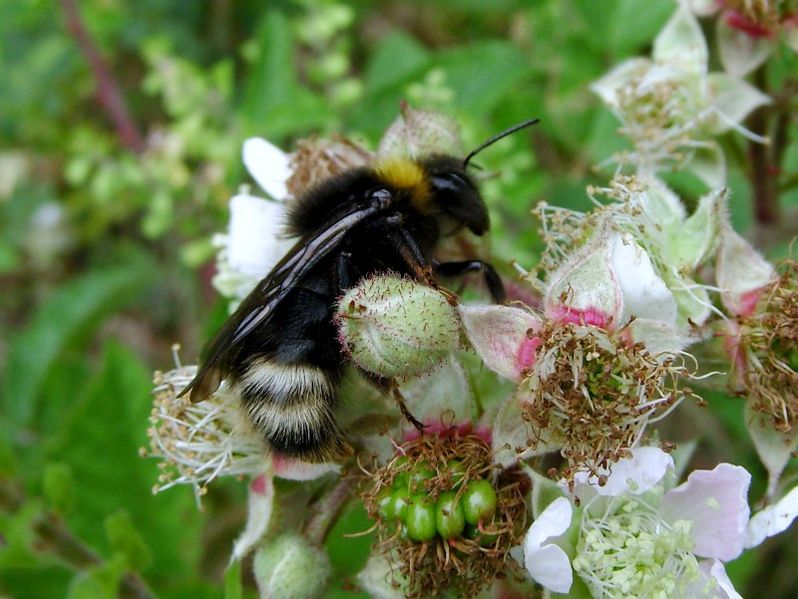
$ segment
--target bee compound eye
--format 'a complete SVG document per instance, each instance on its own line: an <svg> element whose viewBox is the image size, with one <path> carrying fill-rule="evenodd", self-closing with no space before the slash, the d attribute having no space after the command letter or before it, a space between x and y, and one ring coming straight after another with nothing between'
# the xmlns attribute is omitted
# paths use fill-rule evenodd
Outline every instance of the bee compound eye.
<svg viewBox="0 0 798 599"><path fill-rule="evenodd" d="M379 188L370 192L370 205L377 209L383 209L389 206L393 198L392 194L387 189Z"/></svg>

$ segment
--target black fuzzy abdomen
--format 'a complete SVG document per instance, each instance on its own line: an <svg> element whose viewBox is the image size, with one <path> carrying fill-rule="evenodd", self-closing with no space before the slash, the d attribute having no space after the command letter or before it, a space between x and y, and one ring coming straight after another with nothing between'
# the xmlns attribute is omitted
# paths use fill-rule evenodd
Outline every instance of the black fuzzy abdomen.
<svg viewBox="0 0 798 599"><path fill-rule="evenodd" d="M338 383L342 377L343 363L333 320L335 296L328 269L317 268L295 287L278 306L266 325L248 338L241 352L248 358L240 363L234 379L251 422L261 432L272 447L281 453L314 461L324 460L345 451L346 445L334 419Z"/></svg>

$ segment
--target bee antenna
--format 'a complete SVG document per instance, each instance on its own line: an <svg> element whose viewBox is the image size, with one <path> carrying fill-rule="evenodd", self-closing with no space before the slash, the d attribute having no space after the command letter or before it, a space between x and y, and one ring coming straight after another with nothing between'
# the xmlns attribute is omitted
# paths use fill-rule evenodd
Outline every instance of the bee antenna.
<svg viewBox="0 0 798 599"><path fill-rule="evenodd" d="M519 123L491 137L476 148L467 155L463 162L463 169L466 169L470 160L481 151L501 139L527 127L534 125L540 122L540 118L534 118Z"/></svg>

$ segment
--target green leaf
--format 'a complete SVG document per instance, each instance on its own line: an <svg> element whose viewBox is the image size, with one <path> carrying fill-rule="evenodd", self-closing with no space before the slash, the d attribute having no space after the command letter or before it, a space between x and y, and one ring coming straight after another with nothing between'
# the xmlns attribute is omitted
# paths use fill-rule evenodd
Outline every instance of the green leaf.
<svg viewBox="0 0 798 599"><path fill-rule="evenodd" d="M426 68L430 61L428 52L417 40L403 32L393 32L383 39L375 49L374 53L366 69L365 78L366 93L371 95L379 93L387 88L404 83L412 76L418 74Z"/></svg>
<svg viewBox="0 0 798 599"><path fill-rule="evenodd" d="M66 599L114 599L118 596L117 591L121 579L125 570L125 560L121 556L77 573L71 582L66 595Z"/></svg>
<svg viewBox="0 0 798 599"><path fill-rule="evenodd" d="M65 349L90 338L88 333L100 323L104 315L112 312L129 303L151 278L152 269L147 265L140 263L130 263L116 268L84 275L64 285L39 309L26 329L19 335L10 340L2 394L0 404L6 416L17 430L29 426L41 396L40 391L53 365Z"/></svg>
<svg viewBox="0 0 798 599"><path fill-rule="evenodd" d="M68 464L60 463L53 463L46 466L44 474L43 487L44 495L50 505L54 510L63 514L69 513L74 506L74 487L71 469Z"/></svg>
<svg viewBox="0 0 798 599"><path fill-rule="evenodd" d="M508 42L491 40L445 51L441 54L439 62L446 72L446 84L456 92L455 104L467 114L483 115L497 106L529 73L528 61L516 46Z"/></svg>
<svg viewBox="0 0 798 599"><path fill-rule="evenodd" d="M224 599L242 599L243 595L243 590L241 578L241 562L237 560L231 562L225 571L224 578Z"/></svg>
<svg viewBox="0 0 798 599"><path fill-rule="evenodd" d="M151 490L158 477L157 462L139 457L139 448L146 444L146 431L151 404L151 374L129 350L115 343L110 343L105 349L101 371L90 381L84 396L63 419L63 434L57 444L53 444L48 450L70 465L74 474L76 511L68 517L69 528L103 554L102 548L122 549L128 557L133 553L136 560L146 561L145 552L129 530L123 534L124 523L118 517L110 519L107 537L101 524L109 514L117 513L121 506L129 513L131 527L151 548L153 560L151 575L156 578L181 576L199 559L199 518L191 489L178 487L153 497Z"/></svg>
<svg viewBox="0 0 798 599"><path fill-rule="evenodd" d="M125 556L128 566L140 572L149 567L152 561L152 552L143 538L136 529L127 511L120 510L105 518L104 523L106 534L113 550Z"/></svg>

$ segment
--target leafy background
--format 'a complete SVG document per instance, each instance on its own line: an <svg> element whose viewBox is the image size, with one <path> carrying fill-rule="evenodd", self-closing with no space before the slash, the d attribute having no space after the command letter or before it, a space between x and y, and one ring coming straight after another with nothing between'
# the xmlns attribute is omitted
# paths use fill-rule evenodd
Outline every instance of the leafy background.
<svg viewBox="0 0 798 599"><path fill-rule="evenodd" d="M0 594L22 598L140 596L145 589L160 597L239 595L236 571L223 578L232 540L245 520L245 485L236 481L215 483L198 511L190 488L175 488L153 497L157 465L138 456L146 442L152 371L172 367L171 344L180 340L184 359L191 362L226 310L208 284L213 271L211 233L225 228L227 200L247 178L239 159L242 140L258 134L288 149L297 137L343 133L372 147L397 114L400 101L447 112L459 120L468 146L520 120L538 115L543 121L534 130L508 138L480 156L480 164L495 175L482 186L493 217L493 261L510 277L512 259L532 267L541 247L529 209L539 200L571 207L587 207L585 185L606 183L612 172L592 168L622 146L614 119L586 86L625 57L648 53L653 37L676 7L672 0L438 0L422 3L362 1L151 0L20 0L0 5L0 260ZM742 464L755 474L752 499L761 496L764 477L742 423L740 402L709 391L709 409L689 412L672 424L673 440L700 437L697 465L709 466L721 460ZM745 596L795 597L796 535L793 531L730 564L730 574ZM730 135L723 142L733 163L730 178L735 226L771 241L769 253L783 256L794 230L775 234L753 219L743 140ZM344 539L342 533L367 528L361 507L353 504L335 528L328 544L341 598L358 596L348 580L366 560L369 539ZM771 80L784 83L798 68L796 57L785 52L768 65ZM690 199L704 191L696 180L676 175L668 181ZM124 108L115 116L102 101L119 92ZM786 186L780 202L785 210L798 202L797 191ZM792 144L786 165L797 172L798 152ZM255 594L245 572L244 596Z"/></svg>

